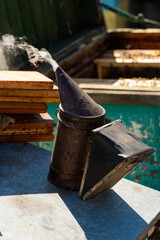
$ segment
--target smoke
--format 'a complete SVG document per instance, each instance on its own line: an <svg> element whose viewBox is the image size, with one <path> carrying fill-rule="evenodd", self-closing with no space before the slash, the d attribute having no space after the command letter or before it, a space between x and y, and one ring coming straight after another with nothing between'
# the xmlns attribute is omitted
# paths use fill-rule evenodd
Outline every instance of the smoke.
<svg viewBox="0 0 160 240"><path fill-rule="evenodd" d="M23 55L23 51L24 52L27 54L29 62L33 64L34 66L38 67L40 63L41 63L45 62L50 64L55 72L58 66L57 62L53 59L51 55L47 50L43 48L39 50L39 49L31 45L27 42L25 37L13 37L15 36L8 34L4 34L0 40L0 48L1 62L0 69L4 70L8 69L9 62L11 62L11 63L15 61L15 57L19 58L19 60L20 60L19 56Z"/></svg>

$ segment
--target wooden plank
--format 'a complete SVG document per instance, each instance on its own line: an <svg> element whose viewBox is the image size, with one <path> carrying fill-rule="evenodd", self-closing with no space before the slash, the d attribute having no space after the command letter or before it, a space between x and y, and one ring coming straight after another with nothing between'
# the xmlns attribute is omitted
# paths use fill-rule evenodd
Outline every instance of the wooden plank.
<svg viewBox="0 0 160 240"><path fill-rule="evenodd" d="M25 114L30 113L31 114L38 113L46 113L48 108L46 104L44 103L22 103L6 102L0 102L0 113L22 113L20 114L27 113Z"/></svg>
<svg viewBox="0 0 160 240"><path fill-rule="evenodd" d="M44 134L40 135L42 134L38 135L31 135L27 134L29 135L18 135L4 136L0 136L0 141L1 143L8 142L34 142L49 141L53 141L54 137L53 133L52 135L47 134L49 135L45 134L47 135Z"/></svg>
<svg viewBox="0 0 160 240"><path fill-rule="evenodd" d="M149 58L150 59L156 59L154 58L160 59L160 50L156 50L152 49L153 50L143 49L122 49L124 50L120 49L115 49L117 50L112 50L108 51L105 53L104 53L102 57L105 58L133 58L134 60L139 59Z"/></svg>
<svg viewBox="0 0 160 240"><path fill-rule="evenodd" d="M42 128L38 129L38 128L25 129L21 128L23 129L15 129L11 130L5 129L2 131L0 131L0 136L16 135L40 135L44 134L46 135L50 134L49 135L53 134L53 128Z"/></svg>
<svg viewBox="0 0 160 240"><path fill-rule="evenodd" d="M107 59L99 58L100 59L95 59L94 61L98 66L103 67L126 67L139 68L146 67L155 68L159 68L160 64L160 58L152 59L141 59L135 62L132 61L132 59L124 59L120 58L116 59L112 58Z"/></svg>
<svg viewBox="0 0 160 240"><path fill-rule="evenodd" d="M96 73L96 68L94 62L93 62L95 58L97 58L105 52L109 47L109 42L108 35L103 33L101 34L99 34L97 38L92 37L93 41L88 44L87 47L78 50L79 49L75 49L75 51L77 51L77 54L74 54L74 55L70 53L70 57L66 59L65 57L62 58L60 63L62 68L71 76L77 77L81 77L81 73L82 74L89 77L94 77ZM91 68L91 71L88 71L87 67L89 66L93 66L93 68ZM81 44L85 43L84 38ZM77 41L77 45L80 46L78 43ZM88 43L89 41L89 36L88 38ZM86 72L85 70L86 68Z"/></svg>
<svg viewBox="0 0 160 240"><path fill-rule="evenodd" d="M40 102L49 103L58 103L60 102L60 98L58 97L52 98L54 97L22 97L24 96L20 97L8 97L0 96L0 102L13 102L28 103L32 103L30 102L37 103L42 103Z"/></svg>
<svg viewBox="0 0 160 240"><path fill-rule="evenodd" d="M52 90L53 88L53 81L42 74L38 72L34 71L0 71L0 89L48 89Z"/></svg>
<svg viewBox="0 0 160 240"><path fill-rule="evenodd" d="M159 73L160 59L137 59L137 61L135 61L132 59L131 58L129 59L123 58L125 59L119 58L108 58L108 59L101 58L99 59L95 59L94 62L96 63L97 67L98 78L102 78L107 76L111 76L109 75L116 77L120 76L125 77L128 75L130 77L138 77L138 75L141 77L146 77L146 75L151 77L158 76L159 76ZM145 74L145 70L146 68L146 72ZM149 72L147 75L147 71Z"/></svg>
<svg viewBox="0 0 160 240"><path fill-rule="evenodd" d="M91 96L94 100L100 104L118 104L137 105L147 105L160 106L160 93L150 92L146 92L146 93L141 91L137 92L138 91L122 91L104 90L86 90L84 89L85 92Z"/></svg>
<svg viewBox="0 0 160 240"><path fill-rule="evenodd" d="M54 128L56 125L55 121L52 119L48 113L42 113L38 114L7 114L15 120L15 124L8 125L6 128L6 130L23 129L44 128Z"/></svg>
<svg viewBox="0 0 160 240"><path fill-rule="evenodd" d="M49 98L47 97L52 98L58 98L59 96L59 92L57 87L56 87L51 90L46 90L40 89L42 90L37 89L39 90L24 89L20 90L21 89L16 90L18 89L0 89L0 96L5 97L37 97L42 98L40 97L44 98L43 97ZM43 102L42 100L41 102Z"/></svg>
<svg viewBox="0 0 160 240"><path fill-rule="evenodd" d="M131 49L160 49L160 40L159 42L160 36L160 30L158 29L148 29L144 30L140 29L131 29L124 28L126 29L122 29L118 28L120 29L108 30L108 31L110 39L111 47L113 49L119 48L124 49L124 48Z"/></svg>
<svg viewBox="0 0 160 240"><path fill-rule="evenodd" d="M0 131L0 142L7 142L5 141L11 142L9 141L17 142L36 141L40 141L44 139L44 141L52 141L54 136L53 135L53 130L56 125L56 124L53 120L48 113L44 113L40 114L9 114L15 121L15 123L13 124L8 125L3 131ZM51 140L46 140L49 138Z"/></svg>
<svg viewBox="0 0 160 240"><path fill-rule="evenodd" d="M88 84L93 83L93 84L96 83L102 83L113 84L117 82L119 80L117 79L107 79L93 78L74 78L74 81L79 84L84 83Z"/></svg>
<svg viewBox="0 0 160 240"><path fill-rule="evenodd" d="M93 90L107 90L126 91L132 91L151 92L160 92L160 80L156 79L114 79L91 79L75 79L75 81L79 84L80 88L84 89ZM141 86L137 86L140 85L141 83ZM148 86L147 84L148 81Z"/></svg>

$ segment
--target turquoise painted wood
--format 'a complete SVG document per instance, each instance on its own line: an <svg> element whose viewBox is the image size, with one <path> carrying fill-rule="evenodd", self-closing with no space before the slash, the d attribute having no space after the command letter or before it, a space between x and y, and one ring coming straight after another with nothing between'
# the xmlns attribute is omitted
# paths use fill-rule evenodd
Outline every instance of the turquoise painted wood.
<svg viewBox="0 0 160 240"><path fill-rule="evenodd" d="M113 7L117 7L120 3L121 2L123 1L121 0L101 0L101 2L109 5Z"/></svg>
<svg viewBox="0 0 160 240"><path fill-rule="evenodd" d="M130 131L137 137L145 143L152 147L156 149L155 153L150 156L147 160L143 162L128 174L126 178L158 190L160 190L160 106L154 106L120 105L113 105L102 105L106 110L107 114L105 115L112 121L117 119L121 119L125 124L128 130Z"/></svg>
<svg viewBox="0 0 160 240"><path fill-rule="evenodd" d="M156 149L155 153L150 156L147 160L143 162L128 174L126 178L142 184L155 189L160 190L160 107L156 106L147 106L127 105L101 104L106 110L106 117L113 121L117 119L121 119L125 124L128 130L132 132L135 136L142 140L143 142ZM55 112L58 108L58 104L48 104L48 112L54 119L57 123L57 118ZM43 142L35 144L48 150L52 151L53 147L53 142Z"/></svg>

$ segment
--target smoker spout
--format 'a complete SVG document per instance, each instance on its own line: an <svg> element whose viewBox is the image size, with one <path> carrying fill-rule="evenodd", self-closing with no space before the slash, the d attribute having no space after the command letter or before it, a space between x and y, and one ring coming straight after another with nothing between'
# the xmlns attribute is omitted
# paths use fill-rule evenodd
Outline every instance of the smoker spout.
<svg viewBox="0 0 160 240"><path fill-rule="evenodd" d="M92 99L89 95L85 93L69 75L59 67L55 70L56 80L58 84L60 97L61 105L65 113L79 118L80 117L93 117L101 115L105 113L105 110Z"/></svg>

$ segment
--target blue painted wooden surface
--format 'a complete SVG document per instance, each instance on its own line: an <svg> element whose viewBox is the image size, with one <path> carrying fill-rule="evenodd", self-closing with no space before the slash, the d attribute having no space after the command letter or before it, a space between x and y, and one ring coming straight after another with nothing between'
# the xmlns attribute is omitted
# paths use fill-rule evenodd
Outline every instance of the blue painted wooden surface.
<svg viewBox="0 0 160 240"><path fill-rule="evenodd" d="M26 240L30 239L39 240L61 240L59 239L79 240L141 240L160 218L160 192L147 188L138 184L125 179L120 180L111 190L106 191L87 201L82 201L78 196L78 191L70 191L54 186L47 181L47 176L50 164L51 153L43 149L35 147L30 144L22 143L0 143L0 169L1 173L0 196L0 240ZM87 237L83 238L82 229ZM152 201L152 210L149 209ZM74 221L76 220L80 226Z"/></svg>
<svg viewBox="0 0 160 240"><path fill-rule="evenodd" d="M126 105L105 104L101 105L106 109L106 117L113 121L117 119L121 119L125 124L128 130L132 132L135 136L142 140L143 142L156 149L155 153L150 156L145 162L143 162L128 174L126 178L158 190L160 190L160 107L156 106L148 106ZM55 112L58 107L58 104L48 104L48 112L54 119L57 123L57 119L55 113ZM40 143L36 143L37 145L46 149L52 151L53 147L53 142L42 142Z"/></svg>

